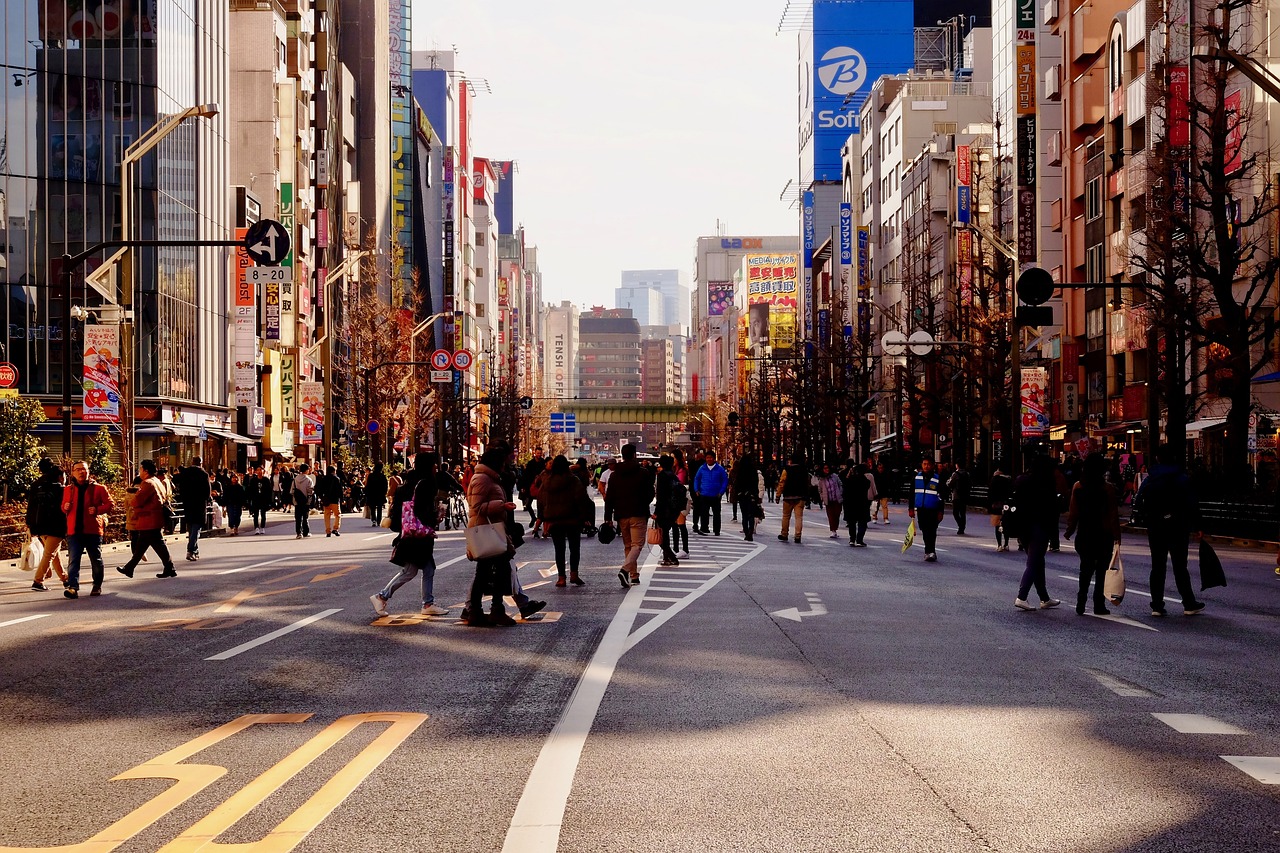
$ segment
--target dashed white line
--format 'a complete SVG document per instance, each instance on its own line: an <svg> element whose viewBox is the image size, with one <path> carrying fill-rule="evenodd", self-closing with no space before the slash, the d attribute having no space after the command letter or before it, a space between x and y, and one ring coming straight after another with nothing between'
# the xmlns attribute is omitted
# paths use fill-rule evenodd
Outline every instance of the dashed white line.
<svg viewBox="0 0 1280 853"><path fill-rule="evenodd" d="M0 622L0 628L6 627L35 620L49 616L50 614L37 614L29 616L14 619L3 622Z"/></svg>
<svg viewBox="0 0 1280 853"><path fill-rule="evenodd" d="M281 637L334 614L341 612L341 608L334 608L317 613L251 641L242 644L226 651L204 659L208 661L217 661L226 660Z"/></svg>
<svg viewBox="0 0 1280 853"><path fill-rule="evenodd" d="M1106 673L1095 670L1087 669L1085 671L1102 685L1117 695L1126 698L1148 698L1156 696L1152 692L1138 686L1127 683Z"/></svg>
<svg viewBox="0 0 1280 853"><path fill-rule="evenodd" d="M1197 714L1173 713L1155 713L1151 715L1181 734L1194 734L1243 735L1248 733L1238 727L1205 715Z"/></svg>
<svg viewBox="0 0 1280 853"><path fill-rule="evenodd" d="M243 572L252 569L284 562L290 560L297 559L297 556L289 556L258 563L234 569L217 572L218 575L224 575Z"/></svg>
<svg viewBox="0 0 1280 853"><path fill-rule="evenodd" d="M387 537L397 535L393 532L389 532L387 533L382 533L367 537L364 537L362 541L371 541Z"/></svg>
<svg viewBox="0 0 1280 853"><path fill-rule="evenodd" d="M1219 756L1263 784L1274 785L1280 785L1280 758L1260 756L1241 756L1224 755Z"/></svg>
<svg viewBox="0 0 1280 853"><path fill-rule="evenodd" d="M644 602L663 602L674 603L683 600L682 598L673 597L655 596L646 594L644 597Z"/></svg>

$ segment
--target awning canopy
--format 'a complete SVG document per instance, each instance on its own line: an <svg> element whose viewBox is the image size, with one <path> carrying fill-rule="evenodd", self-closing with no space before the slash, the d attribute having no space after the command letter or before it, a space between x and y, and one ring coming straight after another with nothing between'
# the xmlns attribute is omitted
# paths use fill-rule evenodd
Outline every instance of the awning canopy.
<svg viewBox="0 0 1280 853"><path fill-rule="evenodd" d="M870 448L871 452L877 452L885 450L891 447L896 441L898 434L893 433L876 440L871 443Z"/></svg>
<svg viewBox="0 0 1280 853"><path fill-rule="evenodd" d="M120 430L119 425L115 423L95 423L73 422L72 431L74 436L96 435L103 425L107 426L111 434L119 434ZM62 418L53 418L42 422L32 428L29 432L40 435L60 435L62 431Z"/></svg>
<svg viewBox="0 0 1280 853"><path fill-rule="evenodd" d="M232 441L239 444L257 444L258 440L227 430L211 428L206 428L207 434Z"/></svg>
<svg viewBox="0 0 1280 853"><path fill-rule="evenodd" d="M1122 434L1126 434L1130 432L1145 431L1148 422L1135 420L1109 425L1093 431L1097 435L1112 436Z"/></svg>
<svg viewBox="0 0 1280 853"><path fill-rule="evenodd" d="M1278 371L1264 374L1253 377L1252 382L1256 384L1257 383L1280 382L1280 371Z"/></svg>
<svg viewBox="0 0 1280 853"><path fill-rule="evenodd" d="M160 424L136 428L136 434L140 436L163 436L167 435L193 438L198 437L199 428L183 425Z"/></svg>
<svg viewBox="0 0 1280 853"><path fill-rule="evenodd" d="M1205 418L1190 422L1186 426L1186 434L1190 437L1198 436L1202 430L1220 428L1225 428L1225 418Z"/></svg>

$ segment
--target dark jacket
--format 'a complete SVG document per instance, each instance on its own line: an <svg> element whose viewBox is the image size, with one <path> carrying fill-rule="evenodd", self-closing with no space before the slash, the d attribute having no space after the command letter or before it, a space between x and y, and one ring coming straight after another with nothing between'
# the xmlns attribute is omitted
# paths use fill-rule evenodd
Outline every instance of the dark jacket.
<svg viewBox="0 0 1280 853"><path fill-rule="evenodd" d="M388 480L385 474L380 470L374 470L367 476L365 488L368 505L381 506L386 503L388 495Z"/></svg>
<svg viewBox="0 0 1280 853"><path fill-rule="evenodd" d="M583 502L588 500L585 487L579 478L572 472L561 474L549 474L542 480L538 493L540 519L547 524L556 524L579 525L583 522L582 514Z"/></svg>
<svg viewBox="0 0 1280 853"><path fill-rule="evenodd" d="M327 473L317 478L315 486L315 495L321 506L340 504L342 497L343 485L337 474Z"/></svg>
<svg viewBox="0 0 1280 853"><path fill-rule="evenodd" d="M174 479L174 484L178 492L178 498L184 509L184 515L190 518L203 518L205 511L209 504L211 491L208 474L202 468L194 466L187 466L179 469L177 475Z"/></svg>
<svg viewBox="0 0 1280 853"><path fill-rule="evenodd" d="M1069 538L1077 533L1076 546L1077 553L1089 550L1111 550L1112 544L1121 540L1121 529L1118 510L1119 500L1115 487L1108 483L1102 484L1102 493L1093 493L1084 482L1079 482L1072 488L1065 536Z"/></svg>
<svg viewBox="0 0 1280 853"><path fill-rule="evenodd" d="M785 467L780 480L783 498L793 500L808 498L810 490L810 479L807 467L802 464L790 464Z"/></svg>
<svg viewBox="0 0 1280 853"><path fill-rule="evenodd" d="M605 504L605 520L628 518L648 518L650 514L649 506L654 497L654 475L652 470L642 467L635 459L619 462L608 482Z"/></svg>
<svg viewBox="0 0 1280 853"><path fill-rule="evenodd" d="M1032 464L1032 470L1018 477L1015 482L1012 506L1016 507L1014 522L1017 534L1024 538L1038 533L1047 536L1057 526L1060 513L1058 507L1058 484L1055 468L1051 460L1037 459Z"/></svg>
<svg viewBox="0 0 1280 853"><path fill-rule="evenodd" d="M224 505L230 507L238 507L243 508L246 504L247 491L242 484L234 482L229 482L224 488L223 499Z"/></svg>
<svg viewBox="0 0 1280 853"><path fill-rule="evenodd" d="M26 519L30 532L34 536L53 536L61 538L66 535L67 519L61 508L63 495L63 473L59 470L41 476L32 487L28 494L28 504Z"/></svg>
<svg viewBox="0 0 1280 853"><path fill-rule="evenodd" d="M416 477L411 471L406 483L397 492L397 500L392 504L402 510L404 501L412 500L413 514L423 525L434 530L438 525L435 478L431 476ZM402 566L409 565L424 566L434 560L434 538L398 536L393 544L391 563Z"/></svg>
<svg viewBox="0 0 1280 853"><path fill-rule="evenodd" d="M267 509L271 507L274 498L273 491L273 484L270 478L265 477L249 476L244 481L246 506L252 509L257 508Z"/></svg>
<svg viewBox="0 0 1280 853"><path fill-rule="evenodd" d="M1134 509L1146 524L1148 529L1162 532L1185 533L1202 529L1199 504L1194 494L1189 475L1176 465L1156 465L1139 489L1134 501Z"/></svg>
<svg viewBox="0 0 1280 853"><path fill-rule="evenodd" d="M654 511L660 526L669 526L673 524L678 514L686 509L687 501L679 506L675 505L673 498L674 487L680 483L674 472L660 470L656 477L656 497Z"/></svg>
<svg viewBox="0 0 1280 853"><path fill-rule="evenodd" d="M988 485L988 501L990 515L1001 515L1012 496L1013 479L1002 471L997 471L992 477Z"/></svg>

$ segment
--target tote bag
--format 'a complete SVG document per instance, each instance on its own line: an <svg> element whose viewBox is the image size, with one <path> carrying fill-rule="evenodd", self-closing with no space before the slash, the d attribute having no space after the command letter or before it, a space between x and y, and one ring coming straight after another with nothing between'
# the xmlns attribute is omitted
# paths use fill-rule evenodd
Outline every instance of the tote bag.
<svg viewBox="0 0 1280 853"><path fill-rule="evenodd" d="M647 535L647 543L651 545L660 545L662 541L662 532L655 520L655 522L648 528Z"/></svg>
<svg viewBox="0 0 1280 853"><path fill-rule="evenodd" d="M1106 573L1104 583L1104 594L1112 603L1119 604L1124 600L1126 590L1124 573L1119 544L1114 547L1110 565Z"/></svg>
<svg viewBox="0 0 1280 853"><path fill-rule="evenodd" d="M503 521L466 528L467 558L473 561L505 555L510 547L505 525Z"/></svg>
<svg viewBox="0 0 1280 853"><path fill-rule="evenodd" d="M423 524L414 513L414 500L403 501L402 507L401 526L401 536L408 538L429 538L434 536L434 530Z"/></svg>

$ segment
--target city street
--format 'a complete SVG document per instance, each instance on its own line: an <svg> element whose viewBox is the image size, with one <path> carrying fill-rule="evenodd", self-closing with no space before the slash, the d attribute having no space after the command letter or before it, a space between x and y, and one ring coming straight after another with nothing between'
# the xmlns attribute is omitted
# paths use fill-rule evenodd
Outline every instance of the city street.
<svg viewBox="0 0 1280 853"><path fill-rule="evenodd" d="M348 516L340 538L294 539L292 520L272 512L270 536L207 539L198 564L178 560L178 579L158 580L155 556L129 581L113 571L125 556L111 554L102 598L29 592L30 576L7 570L0 577L0 851L54 849L85 851L500 851L1272 851L1280 848L1280 725L1275 716L1280 624L1273 553L1220 547L1230 586L1204 592L1205 613L1184 617L1169 579L1167 619L1150 616L1144 539L1127 535L1124 550L1130 592L1109 618L1074 613L1076 558L1069 545L1049 557L1048 588L1064 605L1028 613L1012 607L1024 555L997 552L986 515L970 515L969 536L958 537L949 515L939 538L939 563L925 564L921 545L901 554L906 509L895 505L891 526L874 525L864 550L827 537L824 513L808 512L802 545L776 540L779 506L772 504L755 543L745 543L725 507L723 536L692 536L691 557L666 570L646 547L642 586L624 591L616 580L622 545L583 542L583 588L556 588L551 542L528 539L517 555L528 594L549 602L542 618L510 628L467 628L456 621L472 575L460 530L441 534L435 596L449 616L421 618L418 582L402 587L379 619L367 599L395 573L387 558L392 534Z"/></svg>

